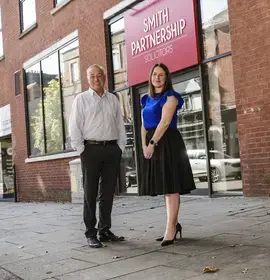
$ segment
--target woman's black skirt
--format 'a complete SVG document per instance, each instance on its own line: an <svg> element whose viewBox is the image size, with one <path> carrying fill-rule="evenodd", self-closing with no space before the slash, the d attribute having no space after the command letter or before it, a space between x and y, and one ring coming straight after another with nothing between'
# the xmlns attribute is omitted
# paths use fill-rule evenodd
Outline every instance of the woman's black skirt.
<svg viewBox="0 0 270 280"><path fill-rule="evenodd" d="M191 168L185 145L180 133L177 129L168 128L158 143L151 159L143 159L143 172L141 176L142 179L140 193L142 195L148 195L152 196L157 195L178 193L181 194L186 194L195 189L196 187L194 182ZM146 139L148 144L154 134L155 129L147 131Z"/></svg>

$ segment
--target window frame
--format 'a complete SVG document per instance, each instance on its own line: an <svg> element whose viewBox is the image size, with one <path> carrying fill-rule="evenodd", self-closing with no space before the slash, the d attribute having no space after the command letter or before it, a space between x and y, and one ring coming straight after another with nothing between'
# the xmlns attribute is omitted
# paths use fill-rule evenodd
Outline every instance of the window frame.
<svg viewBox="0 0 270 280"><path fill-rule="evenodd" d="M67 148L66 135L65 121L64 110L64 100L62 84L61 65L61 55L60 51L77 40L79 43L79 39L80 38L76 37L71 40L63 44L62 45L36 60L32 63L23 68L24 98L25 96L25 108L26 128L27 146L28 158L34 158L43 157L74 152L74 149ZM44 96L43 84L43 80L42 61L57 52L58 71L60 88L59 89L60 98L61 114L62 138L62 147L61 151L48 153L47 150L47 144L45 123ZM44 141L44 153L36 155L31 155L31 142L30 127L31 123L30 120L28 100L27 83L27 69L29 69L33 66L39 64L40 74L40 88L41 92L42 112L43 133ZM81 81L81 73L79 67L79 80L76 82Z"/></svg>
<svg viewBox="0 0 270 280"><path fill-rule="evenodd" d="M30 29L37 23L36 10L36 0L34 0L35 6L35 22L34 22L29 26L26 28L24 28L24 18L23 3L27 1L30 1L28 0L19 0L19 7L20 23L20 32L22 33Z"/></svg>

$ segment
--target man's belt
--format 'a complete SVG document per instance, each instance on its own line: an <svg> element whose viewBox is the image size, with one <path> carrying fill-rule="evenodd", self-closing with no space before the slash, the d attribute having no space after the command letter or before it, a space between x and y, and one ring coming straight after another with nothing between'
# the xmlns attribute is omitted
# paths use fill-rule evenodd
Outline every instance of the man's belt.
<svg viewBox="0 0 270 280"><path fill-rule="evenodd" d="M117 140L110 140L104 141L88 140L84 140L84 144L100 145L107 146L105 145L117 144Z"/></svg>

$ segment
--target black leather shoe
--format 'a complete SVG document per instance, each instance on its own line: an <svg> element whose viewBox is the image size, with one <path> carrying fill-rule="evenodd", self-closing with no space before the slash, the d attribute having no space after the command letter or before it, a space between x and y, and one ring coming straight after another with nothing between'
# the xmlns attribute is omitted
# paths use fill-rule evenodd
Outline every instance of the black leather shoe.
<svg viewBox="0 0 270 280"><path fill-rule="evenodd" d="M123 241L126 239L122 236L120 236L120 237L113 234L110 230L106 230L106 231L99 233L99 239L101 242L118 241Z"/></svg>
<svg viewBox="0 0 270 280"><path fill-rule="evenodd" d="M101 242L98 240L96 236L94 237L88 237L87 240L89 247L94 248L101 248L103 246Z"/></svg>

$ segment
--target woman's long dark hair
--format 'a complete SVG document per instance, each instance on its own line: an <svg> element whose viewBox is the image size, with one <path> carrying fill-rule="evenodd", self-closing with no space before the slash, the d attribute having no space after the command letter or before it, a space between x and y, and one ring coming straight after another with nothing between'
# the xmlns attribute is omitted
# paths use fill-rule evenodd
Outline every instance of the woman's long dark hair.
<svg viewBox="0 0 270 280"><path fill-rule="evenodd" d="M173 90L171 75L168 68L165 64L161 63L158 63L153 66L150 72L149 79L149 83L148 81L149 87L149 96L154 97L155 93L155 89L152 83L152 75L154 71L155 68L158 67L162 68L164 70L166 77L166 81L161 94L166 91L169 90Z"/></svg>

